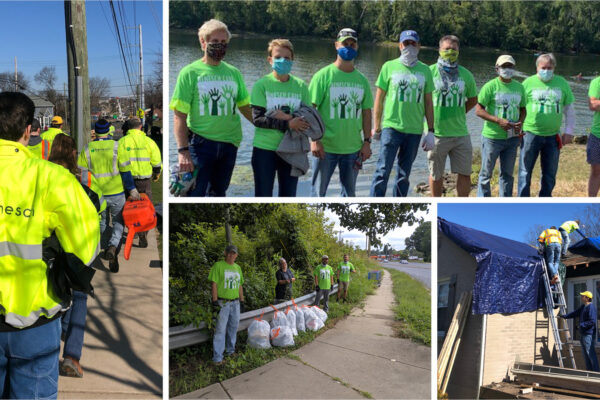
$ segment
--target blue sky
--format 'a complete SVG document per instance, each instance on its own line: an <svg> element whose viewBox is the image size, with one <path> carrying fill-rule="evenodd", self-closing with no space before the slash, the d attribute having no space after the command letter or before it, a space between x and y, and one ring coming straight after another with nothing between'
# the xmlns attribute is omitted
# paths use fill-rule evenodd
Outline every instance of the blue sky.
<svg viewBox="0 0 600 400"><path fill-rule="evenodd" d="M573 219L582 214L584 209L590 204L560 203L515 203L463 204L457 203L447 204L438 204L438 216L452 222L500 236L524 242L528 231L535 225L558 226L567 220Z"/></svg>
<svg viewBox="0 0 600 400"><path fill-rule="evenodd" d="M63 83L67 81L67 70L64 15L64 3L60 1L0 1L0 8L2 19L0 26L0 37L2 41L0 55L0 72L14 72L14 57L17 56L18 69L26 75L33 87L37 89L37 85L33 79L34 75L45 66L55 66L58 78L57 88L63 89ZM113 33L114 29L108 1L87 1L86 5L89 69L90 77L107 77L111 82L111 95L124 96L128 94L127 82L120 59L120 51ZM119 4L124 8L125 24L129 26L142 25L145 81L153 74L156 61L162 58L162 1L118 1L114 0L116 10ZM138 50L132 46L131 51L136 64L129 69L138 72ZM127 29L130 44L136 44L137 30Z"/></svg>

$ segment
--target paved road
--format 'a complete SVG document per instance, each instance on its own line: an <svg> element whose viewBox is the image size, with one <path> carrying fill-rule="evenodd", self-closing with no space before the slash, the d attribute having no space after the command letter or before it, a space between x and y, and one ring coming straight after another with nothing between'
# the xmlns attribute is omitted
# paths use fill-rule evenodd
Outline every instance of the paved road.
<svg viewBox="0 0 600 400"><path fill-rule="evenodd" d="M148 248L137 248L138 239L134 239L130 260L126 261L123 257L123 251L119 255L120 270L117 274L104 270L97 270L92 283L95 289L96 299L88 298L88 311L81 362L84 372L83 378L74 378L59 376L59 388L58 399L137 399L162 398L162 269L156 266L155 260L159 259L155 229L148 234Z"/></svg>
<svg viewBox="0 0 600 400"><path fill-rule="evenodd" d="M431 263L415 263L401 264L398 262L389 262L387 263L379 263L384 267L391 268L407 273L424 284L427 288L431 289Z"/></svg>
<svg viewBox="0 0 600 400"><path fill-rule="evenodd" d="M377 289L376 294L368 297L364 308L355 308L349 317L337 323L335 327L320 335L312 342L294 351L291 358L284 357L241 375L179 397L189 399L351 399L365 398L367 393L375 399L431 399L431 348L413 343L408 340L394 337L391 324L395 316L389 306L394 302L390 274L385 271L381 286Z"/></svg>

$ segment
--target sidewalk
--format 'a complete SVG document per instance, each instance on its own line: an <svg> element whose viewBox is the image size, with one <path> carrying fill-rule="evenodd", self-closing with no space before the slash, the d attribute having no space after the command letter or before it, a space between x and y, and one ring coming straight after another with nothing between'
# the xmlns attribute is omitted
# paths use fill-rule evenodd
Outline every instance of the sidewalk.
<svg viewBox="0 0 600 400"><path fill-rule="evenodd" d="M368 297L364 309L356 308L351 315L310 343L292 353L292 357L281 358L242 375L179 397L184 398L230 399L247 398L253 399L290 398L316 398L323 399L342 398L347 399L368 397L379 398L401 398L430 399L431 348L393 337L391 325L394 315L390 307L394 301L391 279L388 272L384 272L383 281L376 294Z"/></svg>
<svg viewBox="0 0 600 400"><path fill-rule="evenodd" d="M162 398L162 268L150 267L150 262L159 259L156 237L158 233L155 229L148 233L148 248L144 249L137 247L138 239L134 239L130 260L126 261L123 257L124 245L119 257L120 271L115 274L108 271L108 262L103 260L107 271L97 270L92 282L95 290L96 298L88 297L88 311L81 362L84 372L83 379L59 376L59 398L77 399L96 398L129 398Z"/></svg>

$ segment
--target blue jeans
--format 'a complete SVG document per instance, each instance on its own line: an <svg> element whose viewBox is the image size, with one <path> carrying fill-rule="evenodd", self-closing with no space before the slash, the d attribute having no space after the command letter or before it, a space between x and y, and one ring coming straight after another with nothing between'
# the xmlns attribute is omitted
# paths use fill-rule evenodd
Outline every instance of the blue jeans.
<svg viewBox="0 0 600 400"><path fill-rule="evenodd" d="M292 177L291 172L292 166L285 161L275 151L265 150L253 146L253 150L251 162L254 174L255 192L255 197L273 197L273 189L276 173L277 175L279 188L278 193L278 197L295 197L298 181L298 177Z"/></svg>
<svg viewBox="0 0 600 400"><path fill-rule="evenodd" d="M545 251L545 255L546 263L549 269L550 274L550 278L551 278L558 273L559 263L560 262L561 244L559 243L551 243L546 246Z"/></svg>
<svg viewBox="0 0 600 400"><path fill-rule="evenodd" d="M562 250L561 252L563 256L565 256L567 252L570 242L570 236L565 230L559 229L560 234L561 232L562 240Z"/></svg>
<svg viewBox="0 0 600 400"><path fill-rule="evenodd" d="M325 160L315 157L313 161L313 167L312 188L311 195L315 197L325 197L330 180L335 170L336 166L339 168L340 181L342 188L341 197L355 197L355 192L356 182L359 170L354 169L355 162L360 152L355 153L344 154L325 153Z"/></svg>
<svg viewBox="0 0 600 400"><path fill-rule="evenodd" d="M580 335L580 341L582 348L582 352L584 356L587 371L600 371L597 357L595 349L596 337L596 330L592 335Z"/></svg>
<svg viewBox="0 0 600 400"><path fill-rule="evenodd" d="M512 193L514 180L513 175L514 166L516 161L517 149L519 145L519 138L515 137L508 139L492 139L482 136L482 148L481 153L482 163L479 177L477 195L479 197L491 197L490 181L492 177L495 165L498 158L500 159L499 197L511 197Z"/></svg>
<svg viewBox="0 0 600 400"><path fill-rule="evenodd" d="M14 332L0 332L0 392L2 398L21 399L56 399L58 388L58 371L61 331L60 320L57 319L41 326Z"/></svg>
<svg viewBox="0 0 600 400"><path fill-rule="evenodd" d="M107 207L101 214L100 228L103 235L108 225L108 213L110 213L112 224L112 234L108 244L110 246L119 247L124 229L122 211L126 201L124 193L119 195L109 196L104 197L107 203Z"/></svg>
<svg viewBox="0 0 600 400"><path fill-rule="evenodd" d="M69 356L77 360L81 359L87 311L87 294L77 291L73 291L73 299L71 307L62 317L62 329L65 334L63 353L63 356Z"/></svg>
<svg viewBox="0 0 600 400"><path fill-rule="evenodd" d="M418 151L421 135L417 134L402 133L392 128L384 128L381 133L381 141L380 152L370 191L370 197L384 197L386 192L388 180L397 155L398 161L396 166L397 174L394 188L393 195L397 197L406 197L409 189L409 176Z"/></svg>
<svg viewBox="0 0 600 400"><path fill-rule="evenodd" d="M559 161L560 150L558 148L555 135L549 136L541 136L526 132L521 145L520 161L519 166L518 193L519 197L529 197L532 173L539 154L541 157L541 186L539 194L540 197L551 197L555 184Z"/></svg>
<svg viewBox="0 0 600 400"><path fill-rule="evenodd" d="M224 197L229 186L236 160L237 154L237 147L229 143L213 141L200 136L194 133L190 142L190 156L194 165L198 170L195 189L187 195L191 197L203 197L207 195L214 197Z"/></svg>
<svg viewBox="0 0 600 400"><path fill-rule="evenodd" d="M238 300L226 302L221 300L218 302L222 306L218 315L216 327L213 340L213 362L221 362L223 358L223 353L225 349L228 354L233 354L235 351L235 345L237 337L237 332L240 316L240 304Z"/></svg>

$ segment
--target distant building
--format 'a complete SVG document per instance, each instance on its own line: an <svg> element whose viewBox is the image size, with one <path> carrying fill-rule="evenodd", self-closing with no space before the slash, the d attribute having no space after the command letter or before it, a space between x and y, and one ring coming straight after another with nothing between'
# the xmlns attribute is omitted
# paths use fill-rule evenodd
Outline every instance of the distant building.
<svg viewBox="0 0 600 400"><path fill-rule="evenodd" d="M54 104L36 95L31 95L29 96L34 103L35 107L34 118L38 119L43 129L49 127L52 119L54 115Z"/></svg>

